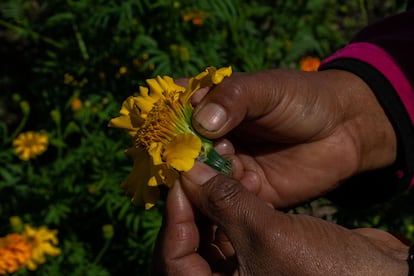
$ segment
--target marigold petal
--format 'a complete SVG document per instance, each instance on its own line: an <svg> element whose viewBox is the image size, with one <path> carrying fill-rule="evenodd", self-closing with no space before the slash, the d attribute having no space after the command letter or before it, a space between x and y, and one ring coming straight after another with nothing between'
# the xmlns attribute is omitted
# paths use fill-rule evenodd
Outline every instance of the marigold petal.
<svg viewBox="0 0 414 276"><path fill-rule="evenodd" d="M164 93L166 93L164 92L170 93L172 89L171 88L167 81L165 79L169 78L168 77L164 77L164 78L159 76L158 75L156 79L161 88Z"/></svg>
<svg viewBox="0 0 414 276"><path fill-rule="evenodd" d="M25 161L28 161L30 159L31 155L32 155L30 151L26 149L23 149L23 150L20 156L18 157L21 159Z"/></svg>
<svg viewBox="0 0 414 276"><path fill-rule="evenodd" d="M155 176L153 176L149 179L148 184L148 186L152 187L156 187L158 184Z"/></svg>
<svg viewBox="0 0 414 276"><path fill-rule="evenodd" d="M136 108L137 104L137 97L129 96L123 103L120 112L121 116L111 119L108 124L109 127L113 127L123 129L127 131L130 137L134 137L138 128L143 124L145 120L140 116L140 110Z"/></svg>
<svg viewBox="0 0 414 276"><path fill-rule="evenodd" d="M145 203L145 210L148 210L152 208L155 204L151 203Z"/></svg>
<svg viewBox="0 0 414 276"><path fill-rule="evenodd" d="M148 96L138 96L137 95L136 100L137 105L141 112L140 111L141 118L145 113L145 115L150 112L153 107L154 104L157 100L152 97Z"/></svg>
<svg viewBox="0 0 414 276"><path fill-rule="evenodd" d="M149 95L152 97L156 97L157 99L163 96L163 90L161 86L158 82L156 78L154 79L147 79L146 81L150 89L151 94Z"/></svg>
<svg viewBox="0 0 414 276"><path fill-rule="evenodd" d="M134 96L130 96L126 99L125 99L121 106L120 115L128 116L129 114L133 109L135 104L134 101Z"/></svg>
<svg viewBox="0 0 414 276"><path fill-rule="evenodd" d="M34 135L34 132L32 131L28 131L26 134L26 139L28 140L32 140Z"/></svg>
<svg viewBox="0 0 414 276"><path fill-rule="evenodd" d="M157 79L159 83L163 90L170 94L173 93L181 92L185 91L185 88L181 86L176 84L174 81L174 79L168 76L163 76L165 77L158 77Z"/></svg>
<svg viewBox="0 0 414 276"><path fill-rule="evenodd" d="M232 73L232 69L229 65L229 67L224 67L219 69L214 72L213 72L212 76L212 80L213 84L218 84L222 82L225 77L229 77Z"/></svg>
<svg viewBox="0 0 414 276"><path fill-rule="evenodd" d="M126 116L119 116L121 117L112 118L109 122L108 126L113 127L114 127L126 130L131 137L133 137L138 129L139 128L134 128L132 125L130 117Z"/></svg>
<svg viewBox="0 0 414 276"><path fill-rule="evenodd" d="M195 160L199 155L201 149L202 143L200 138L193 134L187 133L178 135L167 145L163 154L163 158L169 166L174 168L179 171L188 171L193 167Z"/></svg>
<svg viewBox="0 0 414 276"><path fill-rule="evenodd" d="M178 175L177 171L170 169L169 169L164 165L158 170L158 174L163 184L164 183L167 187L171 188L178 177Z"/></svg>
<svg viewBox="0 0 414 276"><path fill-rule="evenodd" d="M38 142L39 143L45 145L49 144L48 143L48 136L44 134L39 134L37 138Z"/></svg>
<svg viewBox="0 0 414 276"><path fill-rule="evenodd" d="M151 158L144 149L140 148L132 147L126 150L126 154L131 157L134 161L133 168L126 180L121 183L121 188L125 190L127 194L132 197L132 202L137 205L141 206L147 203L155 203L159 198L159 191L157 187L152 187L148 185L148 181L152 176L156 176L153 172L153 166Z"/></svg>
<svg viewBox="0 0 414 276"><path fill-rule="evenodd" d="M42 251L38 250L34 250L34 252L32 254L31 260L36 263L39 264L41 264L45 262L46 260L43 250Z"/></svg>
<svg viewBox="0 0 414 276"><path fill-rule="evenodd" d="M230 76L232 73L231 67L227 67L221 68L217 70L216 68L211 66L206 68L205 70L189 80L189 84L186 90L181 97L182 102L188 102L194 93L201 88L208 87L212 86L214 84L218 84L226 77Z"/></svg>
<svg viewBox="0 0 414 276"><path fill-rule="evenodd" d="M151 143L151 144L148 150L149 155L152 157L153 163L155 165L159 165L163 163L161 156L163 145L160 143Z"/></svg>
<svg viewBox="0 0 414 276"><path fill-rule="evenodd" d="M37 268L37 263L31 260L29 260L26 264L27 268L32 271L35 271Z"/></svg>

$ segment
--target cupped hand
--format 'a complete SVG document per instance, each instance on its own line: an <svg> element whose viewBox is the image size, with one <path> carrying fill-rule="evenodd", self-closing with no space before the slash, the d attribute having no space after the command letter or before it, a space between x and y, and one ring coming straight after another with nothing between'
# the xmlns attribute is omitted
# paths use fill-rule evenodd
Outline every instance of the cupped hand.
<svg viewBox="0 0 414 276"><path fill-rule="evenodd" d="M275 210L242 186L237 180L220 174L203 164L197 163L191 171L182 175L181 183L177 182L168 194L165 220L160 232L154 260L154 275L342 275L407 275L408 267L406 261L408 254L408 247L386 232L374 229L349 230L340 226L310 216L286 214ZM216 235L209 235L207 241L202 233L209 229L206 224L199 225L206 218L215 226Z"/></svg>
<svg viewBox="0 0 414 276"><path fill-rule="evenodd" d="M201 100L197 98L193 121L193 125L200 134L212 139L225 137L232 142L227 144L234 167L234 176L249 190L276 207L285 207L300 203L321 195L334 188L343 180L357 173L386 166L394 163L396 152L396 140L394 131L387 117L369 87L357 76L345 71L333 70L312 73L289 70L272 70L263 72L249 73L236 73L209 91Z"/></svg>

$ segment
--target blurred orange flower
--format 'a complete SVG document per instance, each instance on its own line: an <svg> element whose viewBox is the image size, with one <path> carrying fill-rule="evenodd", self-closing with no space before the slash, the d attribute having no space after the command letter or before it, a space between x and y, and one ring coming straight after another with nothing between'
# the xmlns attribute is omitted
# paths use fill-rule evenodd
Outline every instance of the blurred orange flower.
<svg viewBox="0 0 414 276"><path fill-rule="evenodd" d="M202 25L204 22L202 17L201 17L200 13L194 13L192 20L192 23L195 25Z"/></svg>
<svg viewBox="0 0 414 276"><path fill-rule="evenodd" d="M192 18L193 17L192 14L187 14L183 15L183 20L186 22L190 21Z"/></svg>
<svg viewBox="0 0 414 276"><path fill-rule="evenodd" d="M204 23L204 18L208 17L208 14L204 12L191 12L183 15L183 20L186 22L190 22L190 20L193 25L203 25Z"/></svg>
<svg viewBox="0 0 414 276"><path fill-rule="evenodd" d="M22 235L16 233L12 233L3 238L0 238L0 275L5 275L16 271L26 264L31 257L31 248Z"/></svg>
<svg viewBox="0 0 414 276"><path fill-rule="evenodd" d="M13 233L8 235L0 239L0 275L4 275L15 272L26 265L29 270L36 270L39 264L43 264L46 260L46 255L52 256L56 256L60 254L60 249L56 247L58 240L56 236L57 234L57 230L50 230L45 227L34 228L25 224L23 234Z"/></svg>
<svg viewBox="0 0 414 276"><path fill-rule="evenodd" d="M317 57L307 56L309 57L302 58L300 61L300 69L303 71L309 71L307 72L317 71L319 66L321 62L321 60Z"/></svg>
<svg viewBox="0 0 414 276"><path fill-rule="evenodd" d="M78 98L74 98L71 103L71 107L72 111L76 111L82 108L82 104L83 105L81 100Z"/></svg>

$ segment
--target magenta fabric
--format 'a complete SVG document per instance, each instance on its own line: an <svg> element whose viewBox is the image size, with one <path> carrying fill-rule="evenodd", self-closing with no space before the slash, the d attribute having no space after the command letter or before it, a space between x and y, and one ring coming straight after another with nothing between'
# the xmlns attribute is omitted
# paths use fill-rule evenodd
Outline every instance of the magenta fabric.
<svg viewBox="0 0 414 276"><path fill-rule="evenodd" d="M362 42L359 43L354 43L349 45L335 53L323 61L321 65L329 62L335 59L342 58L353 58L362 61L371 65L383 74L390 82L397 92L409 115L414 126L414 89L402 71L394 61L390 55L379 47L373 44Z"/></svg>

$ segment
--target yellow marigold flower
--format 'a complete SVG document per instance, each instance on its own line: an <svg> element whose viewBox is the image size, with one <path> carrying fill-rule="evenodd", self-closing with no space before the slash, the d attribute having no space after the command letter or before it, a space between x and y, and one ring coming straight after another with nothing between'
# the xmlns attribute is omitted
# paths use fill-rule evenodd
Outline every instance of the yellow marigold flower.
<svg viewBox="0 0 414 276"><path fill-rule="evenodd" d="M104 81L106 78L106 73L101 71L101 72L98 73L98 78L102 81Z"/></svg>
<svg viewBox="0 0 414 276"><path fill-rule="evenodd" d="M27 243L25 239L22 235L15 233L7 235L5 238L0 238L0 275L4 275L15 272L19 269L24 266L31 257L31 247Z"/></svg>
<svg viewBox="0 0 414 276"><path fill-rule="evenodd" d="M174 181L178 176L178 171L187 171L192 168L196 158L225 173L229 174L231 169L230 163L215 152L210 141L196 133L191 124L193 109L190 100L193 94L201 88L210 86L220 83L226 77L231 76L231 67L217 69L209 66L205 71L190 79L187 87L177 85L171 77L165 76L146 80L149 88L140 86L140 95L128 97L123 103L120 112L120 116L111 120L108 126L125 129L135 144L126 150L126 154L133 159L133 170L121 185L128 195L132 196L132 203L139 205L144 205L147 209L153 206L159 198L159 185L172 186Z"/></svg>
<svg viewBox="0 0 414 276"><path fill-rule="evenodd" d="M20 134L13 140L13 144L15 151L18 155L20 159L26 161L32 158L35 158L45 152L48 146L48 137L46 134L38 133L32 131L28 131Z"/></svg>
<svg viewBox="0 0 414 276"><path fill-rule="evenodd" d="M126 74L128 70L126 66L121 66L119 69L119 74L122 74L120 75Z"/></svg>
<svg viewBox="0 0 414 276"><path fill-rule="evenodd" d="M321 62L319 58L315 57L308 56L300 60L300 68L302 71L306 71L310 72L313 71L317 71L319 66Z"/></svg>
<svg viewBox="0 0 414 276"><path fill-rule="evenodd" d="M32 254L31 258L27 262L27 268L30 270L36 270L39 264L43 264L46 260L46 255L52 256L56 256L60 254L60 249L56 246L58 243L57 234L57 230L50 230L45 227L40 227L36 229L28 225L25 225L23 235L28 243L32 250Z"/></svg>
<svg viewBox="0 0 414 276"><path fill-rule="evenodd" d="M71 74L67 73L65 73L64 78L64 83L66 84L70 84L75 80L73 76Z"/></svg>

